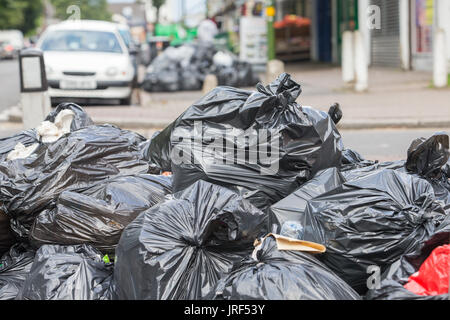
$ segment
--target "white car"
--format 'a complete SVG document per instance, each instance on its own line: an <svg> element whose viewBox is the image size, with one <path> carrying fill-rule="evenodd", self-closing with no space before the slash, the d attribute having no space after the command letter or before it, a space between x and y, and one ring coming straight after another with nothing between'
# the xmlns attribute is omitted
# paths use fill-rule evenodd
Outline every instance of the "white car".
<svg viewBox="0 0 450 320"><path fill-rule="evenodd" d="M48 27L39 40L36 46L43 51L49 88L49 94L52 99L82 98L93 99L120 99L121 104L130 104L131 100L133 80L135 76L135 70L132 64L127 46L120 34L118 24L100 21L78 20L80 21L66 21Z"/></svg>
<svg viewBox="0 0 450 320"><path fill-rule="evenodd" d="M24 42L23 33L18 30L0 30L0 59L5 58L12 59L18 56L19 51L24 48Z"/></svg>

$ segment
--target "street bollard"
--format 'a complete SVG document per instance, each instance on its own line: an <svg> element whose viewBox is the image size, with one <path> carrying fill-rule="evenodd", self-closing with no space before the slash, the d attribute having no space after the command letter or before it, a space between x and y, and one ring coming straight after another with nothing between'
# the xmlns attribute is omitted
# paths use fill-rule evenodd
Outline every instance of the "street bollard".
<svg viewBox="0 0 450 320"><path fill-rule="evenodd" d="M20 84L21 88L21 98L22 118L24 129L29 129L37 127L45 118L51 110L51 103L48 91L48 86L43 55L43 51L32 48L19 51Z"/></svg>
<svg viewBox="0 0 450 320"><path fill-rule="evenodd" d="M267 62L266 79L266 83L270 83L275 80L277 79L277 77L285 71L285 66L283 62L279 60L271 60Z"/></svg>
<svg viewBox="0 0 450 320"><path fill-rule="evenodd" d="M218 81L217 77L213 74L209 74L205 77L202 89L202 93L205 94L209 92L218 86Z"/></svg>
<svg viewBox="0 0 450 320"><path fill-rule="evenodd" d="M445 33L443 29L439 29L435 31L434 39L433 62L433 83L436 88L442 88L447 86L448 74L446 52Z"/></svg>
<svg viewBox="0 0 450 320"><path fill-rule="evenodd" d="M342 36L342 53L341 57L342 63L342 77L344 82L349 83L355 80L354 52L353 32L349 31L345 31Z"/></svg>
<svg viewBox="0 0 450 320"><path fill-rule="evenodd" d="M365 50L364 44L364 40L363 36L360 31L354 31L354 52L355 74L355 81L356 79L355 88L356 92L362 92L368 90L368 66L366 57L367 57Z"/></svg>

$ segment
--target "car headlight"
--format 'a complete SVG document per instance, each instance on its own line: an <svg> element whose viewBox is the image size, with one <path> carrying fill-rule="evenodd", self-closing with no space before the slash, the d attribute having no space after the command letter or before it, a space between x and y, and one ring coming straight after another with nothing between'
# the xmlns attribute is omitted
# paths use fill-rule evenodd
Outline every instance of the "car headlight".
<svg viewBox="0 0 450 320"><path fill-rule="evenodd" d="M106 70L106 74L109 76L113 76L117 75L118 71L119 70L115 67L111 67Z"/></svg>

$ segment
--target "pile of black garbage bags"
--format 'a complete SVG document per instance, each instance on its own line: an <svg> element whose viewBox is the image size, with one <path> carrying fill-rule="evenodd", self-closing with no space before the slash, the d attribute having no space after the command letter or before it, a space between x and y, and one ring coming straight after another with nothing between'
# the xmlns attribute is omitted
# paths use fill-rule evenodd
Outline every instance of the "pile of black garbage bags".
<svg viewBox="0 0 450 320"><path fill-rule="evenodd" d="M245 87L255 86L259 80L257 73L253 71L251 64L245 61L240 60L230 52L217 50L212 43L199 41L186 44L179 47L169 47L154 59L147 69L142 85L142 89L151 92L192 91L201 89L206 76L210 74L216 75L218 84L222 86Z"/></svg>
<svg viewBox="0 0 450 320"><path fill-rule="evenodd" d="M50 126L62 111L72 119L62 134L49 142L43 138L41 129L31 129L0 141L0 299L54 300L207 299L236 300L242 299L313 300L407 299L448 299L448 294L422 296L409 291L404 286L434 249L450 243L450 186L449 137L444 133L414 140L405 152L406 161L380 162L364 159L356 151L345 148L336 125L343 115L339 105L334 103L327 112L296 104L302 88L286 73L268 85L258 84L254 92L220 85L188 108L174 122L148 140L139 134L107 124L96 126L80 106L69 103L61 104L45 119Z"/></svg>

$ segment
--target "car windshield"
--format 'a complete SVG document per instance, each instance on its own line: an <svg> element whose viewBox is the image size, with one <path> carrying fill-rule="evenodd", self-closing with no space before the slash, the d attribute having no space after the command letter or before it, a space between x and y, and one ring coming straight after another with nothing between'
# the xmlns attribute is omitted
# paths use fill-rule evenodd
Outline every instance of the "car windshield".
<svg viewBox="0 0 450 320"><path fill-rule="evenodd" d="M131 43L132 39L131 41L131 35L129 31L122 29L120 29L119 32L123 39L127 47L130 47Z"/></svg>
<svg viewBox="0 0 450 320"><path fill-rule="evenodd" d="M54 31L49 33L44 40L41 46L42 51L73 51L78 52L80 51L95 52L123 53L117 38L114 33L110 32L75 30L65 30L63 31Z"/></svg>

